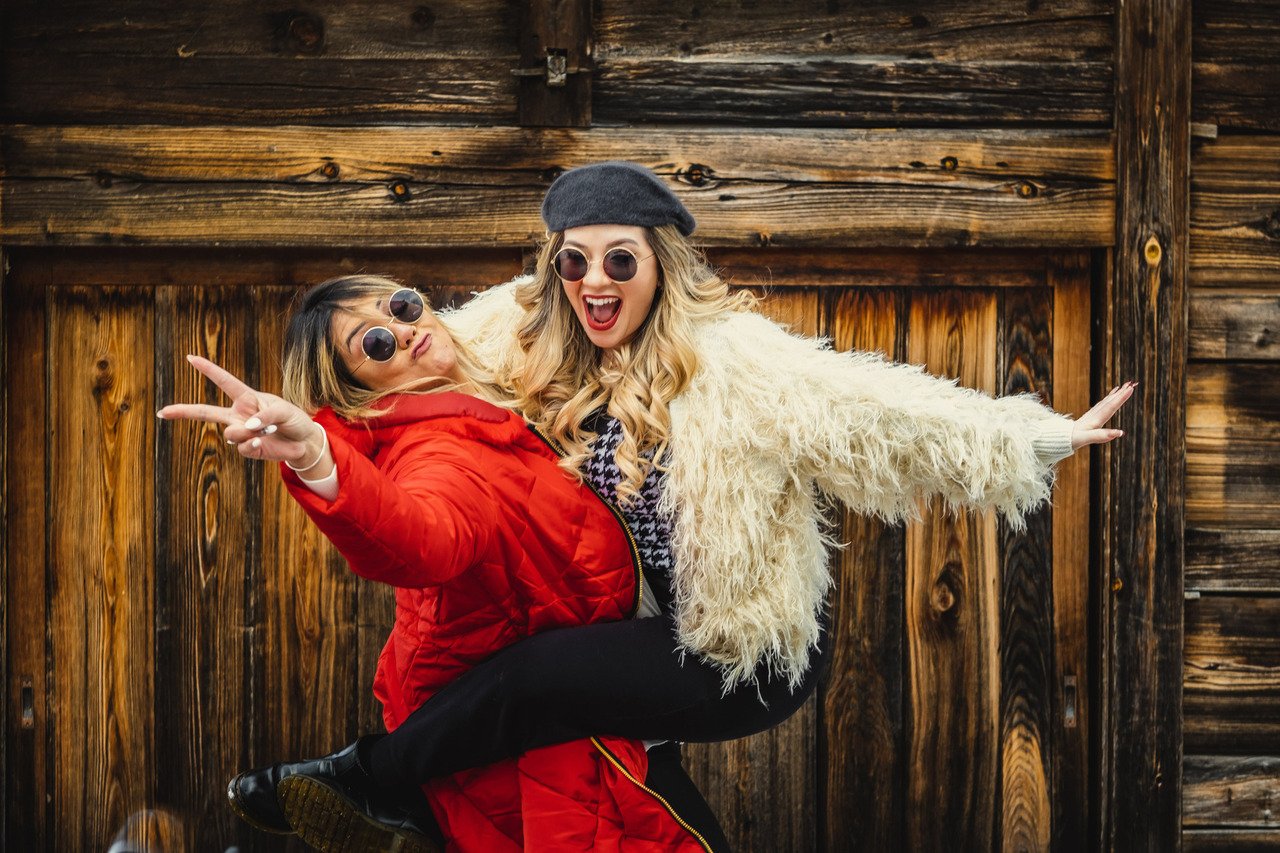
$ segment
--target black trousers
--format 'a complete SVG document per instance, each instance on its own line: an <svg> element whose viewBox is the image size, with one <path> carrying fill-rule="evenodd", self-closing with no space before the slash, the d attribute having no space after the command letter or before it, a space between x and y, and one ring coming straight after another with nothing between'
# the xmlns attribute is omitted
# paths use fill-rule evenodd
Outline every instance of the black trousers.
<svg viewBox="0 0 1280 853"><path fill-rule="evenodd" d="M392 733L378 741L371 750L371 772L383 785L415 785L443 775L515 757L530 749L596 735L612 735L650 740L710 742L740 738L772 728L792 715L815 690L830 653L828 631L823 631L819 650L801 684L792 691L786 681L762 672L756 685L742 685L725 694L719 671L694 656L679 652L672 619L660 617L566 628L539 634L503 649L435 694Z"/></svg>

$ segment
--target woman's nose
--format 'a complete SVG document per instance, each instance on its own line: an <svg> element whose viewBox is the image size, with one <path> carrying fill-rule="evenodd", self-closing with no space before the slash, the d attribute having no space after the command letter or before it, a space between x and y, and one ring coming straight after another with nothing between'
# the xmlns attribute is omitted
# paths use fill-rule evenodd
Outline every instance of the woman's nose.
<svg viewBox="0 0 1280 853"><path fill-rule="evenodd" d="M583 280L585 284L600 285L607 285L611 281L605 272L603 262L597 261L591 263Z"/></svg>
<svg viewBox="0 0 1280 853"><path fill-rule="evenodd" d="M398 320L393 320L389 325L399 344L407 347L414 338L416 333L415 325Z"/></svg>

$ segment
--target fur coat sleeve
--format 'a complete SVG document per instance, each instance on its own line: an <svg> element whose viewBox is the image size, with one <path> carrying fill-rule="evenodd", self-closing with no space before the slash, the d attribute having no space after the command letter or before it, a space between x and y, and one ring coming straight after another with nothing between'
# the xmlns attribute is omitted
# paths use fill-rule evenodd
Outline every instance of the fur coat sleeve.
<svg viewBox="0 0 1280 853"><path fill-rule="evenodd" d="M896 521L916 515L918 499L938 497L946 506L1000 510L1015 524L1051 494L1054 462L1070 453L1071 420L1054 413L1029 396L991 397L930 376L917 367L890 363L875 354L834 352L821 341L791 335L759 314L740 312L706 324L697 339L699 370L674 407L665 508L674 518L675 602L682 645L718 663L728 686L758 677L762 661L771 673L798 680L819 637L819 619L830 583L827 554L832 543L824 526L823 497L840 501L855 511Z"/></svg>

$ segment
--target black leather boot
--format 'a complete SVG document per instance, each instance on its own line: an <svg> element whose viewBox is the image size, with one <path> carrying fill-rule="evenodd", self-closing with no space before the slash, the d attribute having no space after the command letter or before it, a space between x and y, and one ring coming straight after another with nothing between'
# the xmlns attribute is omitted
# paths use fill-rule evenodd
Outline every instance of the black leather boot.
<svg viewBox="0 0 1280 853"><path fill-rule="evenodd" d="M429 839L440 837L419 789L393 793L380 787L368 773L362 756L378 737L368 735L340 751L317 759L281 763L237 775L227 786L231 808L246 822L265 831L281 834L296 832L309 844L329 853L338 853L388 850L431 851L442 849ZM336 835L346 823L359 824L359 838L349 843ZM365 839L381 835L389 845L399 839L400 847L380 846ZM306 779L308 784L291 788L293 779ZM332 815L337 814L343 819L336 823Z"/></svg>

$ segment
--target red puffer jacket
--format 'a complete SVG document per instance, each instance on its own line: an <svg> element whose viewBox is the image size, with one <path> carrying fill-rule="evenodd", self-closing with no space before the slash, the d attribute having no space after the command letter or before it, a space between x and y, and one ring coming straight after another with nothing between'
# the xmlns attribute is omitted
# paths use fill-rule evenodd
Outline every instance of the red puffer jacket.
<svg viewBox="0 0 1280 853"><path fill-rule="evenodd" d="M379 661L374 687L390 731L438 689L500 648L543 629L630 617L638 606L638 556L619 517L586 486L575 483L558 467L558 454L518 416L468 396L447 394L389 397L390 412L367 424L348 424L326 410L316 417L328 431L340 483L339 496L331 503L310 492L286 466L281 467L290 492L360 576L396 586L396 621ZM648 767L642 744L618 738L594 738L531 751L520 758L438 780L424 787L453 852L616 850L631 853L708 849L643 783Z"/></svg>

